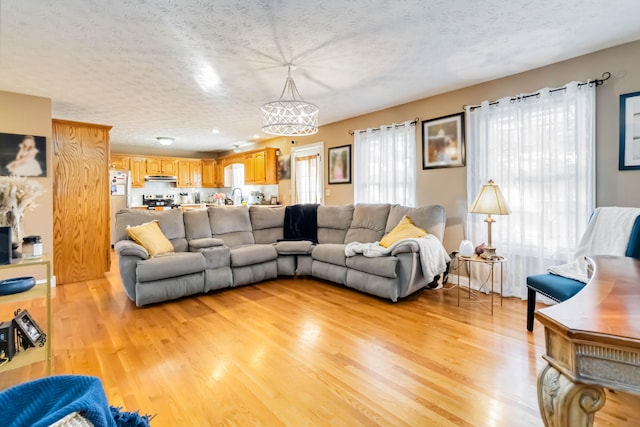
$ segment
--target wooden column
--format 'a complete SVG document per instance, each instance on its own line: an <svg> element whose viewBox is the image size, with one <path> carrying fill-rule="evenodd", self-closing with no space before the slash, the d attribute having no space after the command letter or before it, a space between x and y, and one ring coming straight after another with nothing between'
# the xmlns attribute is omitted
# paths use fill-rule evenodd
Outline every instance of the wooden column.
<svg viewBox="0 0 640 427"><path fill-rule="evenodd" d="M110 148L109 133L111 126L66 121L54 119L52 135L54 148L53 218L54 246L54 270L59 284L103 278L105 272L110 270L109 187L109 156Z"/></svg>

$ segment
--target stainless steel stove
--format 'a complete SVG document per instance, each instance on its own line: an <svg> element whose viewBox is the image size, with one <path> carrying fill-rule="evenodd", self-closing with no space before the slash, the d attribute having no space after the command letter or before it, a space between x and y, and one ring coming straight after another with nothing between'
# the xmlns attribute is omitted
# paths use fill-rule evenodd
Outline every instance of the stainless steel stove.
<svg viewBox="0 0 640 427"><path fill-rule="evenodd" d="M143 195L143 205L147 206L151 210L159 210L177 208L180 206L175 203L174 196L170 194L166 194L164 195Z"/></svg>

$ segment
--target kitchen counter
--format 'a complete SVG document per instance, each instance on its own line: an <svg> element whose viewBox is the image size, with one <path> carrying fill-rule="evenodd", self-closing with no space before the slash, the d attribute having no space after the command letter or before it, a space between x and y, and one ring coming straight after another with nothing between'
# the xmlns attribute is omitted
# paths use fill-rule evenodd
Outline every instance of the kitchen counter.
<svg viewBox="0 0 640 427"><path fill-rule="evenodd" d="M206 204L204 203L198 203L200 204L192 203L182 203L181 202L180 207L183 211L206 208Z"/></svg>

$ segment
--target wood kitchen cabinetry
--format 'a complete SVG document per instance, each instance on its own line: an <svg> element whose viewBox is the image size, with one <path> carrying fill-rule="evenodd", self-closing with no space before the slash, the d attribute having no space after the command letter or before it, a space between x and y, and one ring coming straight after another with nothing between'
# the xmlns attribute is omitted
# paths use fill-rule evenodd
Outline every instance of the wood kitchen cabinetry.
<svg viewBox="0 0 640 427"><path fill-rule="evenodd" d="M202 187L207 188L219 188L224 186L224 180L222 162L214 159L207 159L202 161Z"/></svg>
<svg viewBox="0 0 640 427"><path fill-rule="evenodd" d="M165 175L177 177L176 188L191 188L195 187L216 188L224 187L224 167L236 163L243 164L245 169L245 183L258 185L277 184L277 163L276 148L264 148L214 159L201 160L185 158L173 158L149 156L145 157L121 154L112 154L110 164L112 168L120 170L130 170L132 188L144 188L146 175Z"/></svg>
<svg viewBox="0 0 640 427"><path fill-rule="evenodd" d="M250 152L244 155L245 175L245 184L277 184L277 160L276 153L277 149L273 148L266 148Z"/></svg>
<svg viewBox="0 0 640 427"><path fill-rule="evenodd" d="M131 157L130 160L131 186L134 188L143 188L145 181L145 176L147 173L146 169L147 159L140 157Z"/></svg>
<svg viewBox="0 0 640 427"><path fill-rule="evenodd" d="M176 187L182 188L187 187L202 187L202 162L199 160L178 160L178 170Z"/></svg>
<svg viewBox="0 0 640 427"><path fill-rule="evenodd" d="M255 177L254 158L254 154L246 154L243 159L244 167L244 180L245 184L251 184L255 183Z"/></svg>
<svg viewBox="0 0 640 427"><path fill-rule="evenodd" d="M129 165L130 157L128 156L114 154L111 155L110 167L111 169L120 170L129 170Z"/></svg>
<svg viewBox="0 0 640 427"><path fill-rule="evenodd" d="M168 175L172 176L176 175L177 171L177 161L174 159L166 158L162 158L148 157L146 164L146 175Z"/></svg>

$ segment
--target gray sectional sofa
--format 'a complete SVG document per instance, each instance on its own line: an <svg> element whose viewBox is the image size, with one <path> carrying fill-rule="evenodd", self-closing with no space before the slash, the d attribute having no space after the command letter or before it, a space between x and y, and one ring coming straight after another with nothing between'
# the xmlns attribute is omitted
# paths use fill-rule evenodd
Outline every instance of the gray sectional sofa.
<svg viewBox="0 0 640 427"><path fill-rule="evenodd" d="M397 225L404 215L409 215L415 224L442 241L445 225L445 210L441 205L433 205L414 208L388 204L357 204L340 206L319 206L317 210L317 244L307 241L282 241L285 207L250 206L226 207L214 207L184 212L179 209L164 211L151 211L124 209L116 213L116 231L117 241L114 247L119 257L119 270L124 288L129 298L140 306L219 289L256 283L281 276L309 275L395 301L435 282L438 278L427 277L423 274L418 246L409 241L395 247L389 255L370 259L362 255L345 256L345 246L352 242L377 242ZM150 258L146 249L128 238L126 227L143 224L158 219L160 228L173 245L175 252Z"/></svg>

